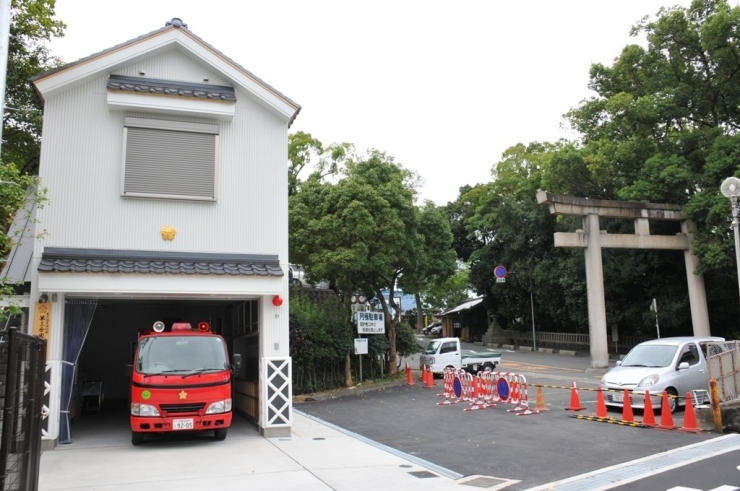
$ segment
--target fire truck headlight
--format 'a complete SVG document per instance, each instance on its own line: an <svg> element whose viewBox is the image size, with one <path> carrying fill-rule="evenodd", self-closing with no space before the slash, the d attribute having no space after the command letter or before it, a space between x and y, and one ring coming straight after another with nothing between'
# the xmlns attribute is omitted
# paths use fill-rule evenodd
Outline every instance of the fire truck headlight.
<svg viewBox="0 0 740 491"><path fill-rule="evenodd" d="M160 416L158 409L152 405L140 403L131 403L131 414L135 416L148 417L156 416Z"/></svg>
<svg viewBox="0 0 740 491"><path fill-rule="evenodd" d="M232 407L232 398L214 402L210 404L206 411L206 414L214 414L223 413L231 411Z"/></svg>

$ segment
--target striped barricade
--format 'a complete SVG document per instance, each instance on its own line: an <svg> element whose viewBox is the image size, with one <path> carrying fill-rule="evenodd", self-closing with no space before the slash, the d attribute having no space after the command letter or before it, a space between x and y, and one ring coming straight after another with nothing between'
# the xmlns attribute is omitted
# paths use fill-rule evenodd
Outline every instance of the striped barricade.
<svg viewBox="0 0 740 491"><path fill-rule="evenodd" d="M440 396L445 397L445 401L436 403L439 405L444 405L455 404L459 402L460 398L456 396L454 388L455 382L457 375L458 370L453 368L446 368L443 373L443 377L444 383L443 382L444 389L443 393L437 395Z"/></svg>

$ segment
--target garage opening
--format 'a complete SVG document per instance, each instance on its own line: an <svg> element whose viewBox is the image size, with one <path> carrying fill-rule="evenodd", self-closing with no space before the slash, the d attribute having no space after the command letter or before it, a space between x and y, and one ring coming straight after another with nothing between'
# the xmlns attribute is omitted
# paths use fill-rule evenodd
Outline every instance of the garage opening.
<svg viewBox="0 0 740 491"><path fill-rule="evenodd" d="M84 428L86 438L98 436L104 437L112 432L130 433L129 420L129 404L132 363L139 331L151 328L156 321L163 321L167 330L175 323L186 322L196 327L200 322L208 322L213 332L225 337L231 360L236 352L242 355L242 366L234 376L232 399L235 415L253 423L257 422L259 406L259 317L257 298L244 300L179 300L137 299L123 300L99 299L80 354L72 388L72 398L69 411L73 441L76 429Z"/></svg>

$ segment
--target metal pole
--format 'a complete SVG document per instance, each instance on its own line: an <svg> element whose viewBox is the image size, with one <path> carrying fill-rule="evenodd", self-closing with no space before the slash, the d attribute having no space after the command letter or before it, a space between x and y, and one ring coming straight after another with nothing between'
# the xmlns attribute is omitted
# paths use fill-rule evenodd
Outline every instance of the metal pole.
<svg viewBox="0 0 740 491"><path fill-rule="evenodd" d="M533 304L533 293L531 289L530 292L531 311L532 321L532 329L533 347L533 351L537 351L536 341L535 334L535 322Z"/></svg>
<svg viewBox="0 0 740 491"><path fill-rule="evenodd" d="M738 210L737 199L736 195L731 197L732 209L732 215L733 217L732 226L734 230L735 247L736 257L736 262L738 274L739 290L740 288L740 228L738 222Z"/></svg>
<svg viewBox="0 0 740 491"><path fill-rule="evenodd" d="M10 20L10 14L11 0L0 0L0 146L2 146L2 133L5 108L6 79L8 54L9 50Z"/></svg>
<svg viewBox="0 0 740 491"><path fill-rule="evenodd" d="M740 290L740 228L738 222L738 208L737 199L740 194L740 179L734 176L726 179L721 184L720 189L723 195L731 200L732 208L732 225L734 232L736 259L736 263L738 275L738 284Z"/></svg>

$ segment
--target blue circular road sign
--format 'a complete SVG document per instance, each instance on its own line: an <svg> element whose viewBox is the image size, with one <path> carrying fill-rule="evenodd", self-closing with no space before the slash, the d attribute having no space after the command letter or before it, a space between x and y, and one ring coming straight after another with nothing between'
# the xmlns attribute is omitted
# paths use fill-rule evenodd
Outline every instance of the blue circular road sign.
<svg viewBox="0 0 740 491"><path fill-rule="evenodd" d="M499 265L494 268L494 275L498 278L505 278L507 275L507 271L506 267L502 265Z"/></svg>

